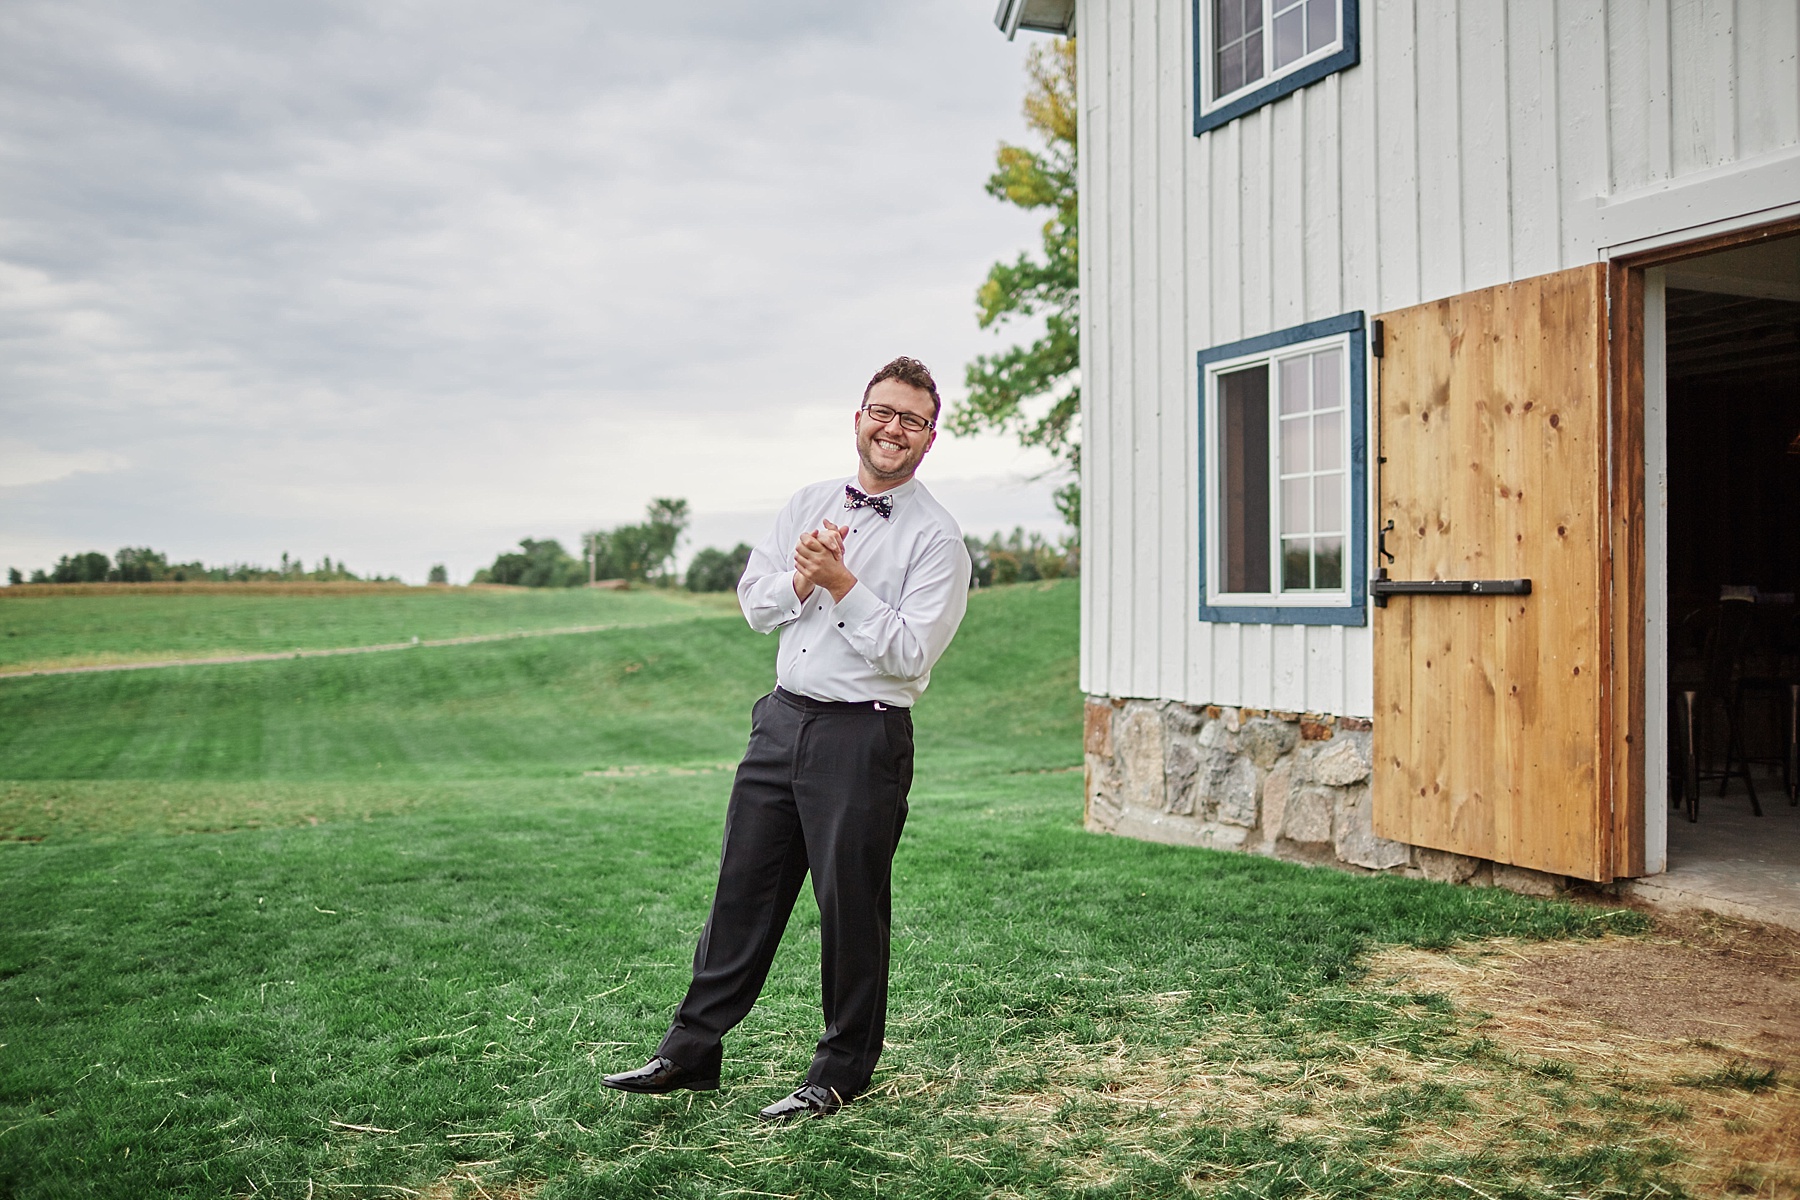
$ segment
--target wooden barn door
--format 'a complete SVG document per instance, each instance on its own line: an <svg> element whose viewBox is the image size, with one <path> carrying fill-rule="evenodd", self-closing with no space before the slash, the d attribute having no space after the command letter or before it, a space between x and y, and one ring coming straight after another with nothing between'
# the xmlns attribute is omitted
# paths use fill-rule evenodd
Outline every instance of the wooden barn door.
<svg viewBox="0 0 1800 1200"><path fill-rule="evenodd" d="M1590 880L1612 879L1609 677L1606 275L1597 266L1578 268L1385 314L1378 395L1382 464L1378 529L1391 521L1386 604L1375 608L1374 821L1378 834L1399 841Z"/></svg>

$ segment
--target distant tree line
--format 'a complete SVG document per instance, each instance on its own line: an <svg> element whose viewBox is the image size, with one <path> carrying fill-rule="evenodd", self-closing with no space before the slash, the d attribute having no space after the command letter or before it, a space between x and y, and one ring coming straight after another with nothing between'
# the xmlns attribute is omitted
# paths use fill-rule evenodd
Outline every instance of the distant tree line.
<svg viewBox="0 0 1800 1200"><path fill-rule="evenodd" d="M649 501L643 522L587 532L582 538L580 559L574 556L556 539L522 538L517 549L501 552L490 566L477 571L472 582L539 588L580 586L589 582L618 581L664 587L684 585L693 592L733 591L750 557L751 547L743 542L729 550L709 547L696 552L683 578L674 565L679 545L691 522L691 508L685 499L663 497Z"/></svg>
<svg viewBox="0 0 1800 1200"><path fill-rule="evenodd" d="M686 580L687 589L694 592L722 592L735 590L746 568L753 548L747 543L740 543L731 549L706 548L696 553L688 568Z"/></svg>
<svg viewBox="0 0 1800 1200"><path fill-rule="evenodd" d="M163 582L342 581L399 582L398 577L360 577L326 555L309 571L300 558L292 558L284 552L278 569L241 563L210 567L201 562L171 563L165 553L146 547L122 547L113 558L96 551L63 556L50 571L34 570L28 578L18 568L8 568L8 584L36 583L65 584L112 582Z"/></svg>
<svg viewBox="0 0 1800 1200"><path fill-rule="evenodd" d="M645 521L583 534L581 559L572 556L557 539L522 539L517 550L499 553L492 565L477 572L472 582L531 587L574 587L593 581L623 581L672 587L677 581L674 564L677 547L691 519L687 500L658 497L648 503Z"/></svg>
<svg viewBox="0 0 1800 1200"><path fill-rule="evenodd" d="M499 553L492 565L477 572L472 582L531 587L575 587L590 581L622 581L668 587L682 585L694 593L735 591L753 549L747 542L728 549L709 547L696 552L683 577L675 571L676 550L690 522L689 504L682 499L660 498L650 501L644 521L583 535L584 558L575 558L555 539L521 539L518 550ZM241 564L209 567L200 562L170 563L166 554L147 547L125 547L111 557L96 551L63 556L52 570L34 570L28 578L17 568L8 568L8 583L184 582L339 581L400 582L395 576L358 576L342 563L323 556L310 571L300 559L284 553L278 568ZM1073 538L1053 544L1040 534L1017 528L1009 535L994 534L985 542L971 535L964 538L972 559L972 582L980 587L1060 578L1078 573L1080 552ZM432 565L427 582L444 585L449 580L444 565Z"/></svg>
<svg viewBox="0 0 1800 1200"><path fill-rule="evenodd" d="M709 546L695 553L682 580L674 569L675 552L690 520L687 501L663 498L651 501L643 523L583 535L584 559L574 558L557 539L522 539L517 550L504 552L476 575L473 582L532 587L577 587L589 581L621 581L668 587L683 583L692 593L734 591L753 551L749 543L740 543L728 550ZM1020 527L1007 534L996 532L985 541L973 535L964 538L971 557L972 585L994 586L1071 577L1079 572L1079 545L1073 534L1057 543Z"/></svg>
<svg viewBox="0 0 1800 1200"><path fill-rule="evenodd" d="M1073 536L1060 543L1051 543L1036 531L1028 534L1021 528L1016 528L1008 537L996 532L985 542L970 534L964 538L971 557L972 581L976 586L992 586L1054 579L1076 575L1079 571L1079 546Z"/></svg>

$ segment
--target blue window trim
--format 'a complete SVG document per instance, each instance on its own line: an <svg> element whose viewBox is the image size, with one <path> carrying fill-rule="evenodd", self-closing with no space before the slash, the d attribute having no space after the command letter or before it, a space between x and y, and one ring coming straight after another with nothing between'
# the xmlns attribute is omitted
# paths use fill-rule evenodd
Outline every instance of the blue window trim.
<svg viewBox="0 0 1800 1200"><path fill-rule="evenodd" d="M1342 34L1343 45L1339 51L1256 89L1221 107L1205 111L1203 58L1206 44L1202 31L1210 0L1193 0L1194 61L1194 135L1198 136L1359 62L1360 44L1359 0L1341 0Z"/></svg>
<svg viewBox="0 0 1800 1200"><path fill-rule="evenodd" d="M1334 625L1361 626L1366 624L1367 556L1367 371L1364 312L1358 311L1199 351L1197 355L1199 396L1198 443L1199 550L1200 622L1281 625ZM1261 606L1206 605L1208 557L1208 481L1206 475L1208 452L1206 373L1209 364L1341 334L1349 334L1350 416L1350 605L1309 607L1302 604Z"/></svg>

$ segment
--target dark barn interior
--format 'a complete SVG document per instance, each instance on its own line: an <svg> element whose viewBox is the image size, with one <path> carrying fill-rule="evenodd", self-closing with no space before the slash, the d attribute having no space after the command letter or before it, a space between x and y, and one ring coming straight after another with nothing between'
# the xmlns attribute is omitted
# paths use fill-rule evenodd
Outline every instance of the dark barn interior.
<svg viewBox="0 0 1800 1200"><path fill-rule="evenodd" d="M1667 294L1667 348L1669 476L1669 593L1671 613L1677 617L1703 604L1719 601L1721 586L1754 586L1764 593L1794 593L1800 585L1800 303L1670 288Z"/></svg>
<svg viewBox="0 0 1800 1200"><path fill-rule="evenodd" d="M1666 328L1669 659L1671 707L1671 797L1685 803L1690 819L1700 816L1702 803L1762 807L1753 797L1785 803L1796 787L1793 747L1796 699L1790 680L1800 679L1800 609L1793 601L1800 584L1800 302L1672 285L1666 291Z"/></svg>

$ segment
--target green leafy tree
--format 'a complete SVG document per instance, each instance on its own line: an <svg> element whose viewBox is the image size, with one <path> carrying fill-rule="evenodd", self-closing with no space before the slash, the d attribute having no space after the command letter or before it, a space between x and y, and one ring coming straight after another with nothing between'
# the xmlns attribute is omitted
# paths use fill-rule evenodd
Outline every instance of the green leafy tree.
<svg viewBox="0 0 1800 1200"><path fill-rule="evenodd" d="M448 584L447 570L444 564L434 564L429 570L427 583L432 584Z"/></svg>
<svg viewBox="0 0 1800 1200"><path fill-rule="evenodd" d="M591 533L587 537L595 558L595 579L623 579L638 582L654 581L671 586L675 583L673 561L678 545L690 522L690 509L686 499L656 498L647 505L645 522Z"/></svg>
<svg viewBox="0 0 1800 1200"><path fill-rule="evenodd" d="M482 572L476 581L537 588L578 586L586 581L583 564L569 555L559 541L552 539L542 540L528 538L520 540L520 551L500 553L491 567Z"/></svg>
<svg viewBox="0 0 1800 1200"><path fill-rule="evenodd" d="M970 553L972 565L972 581L977 587L1055 579L1077 573L1078 563L1072 542L1065 542L1060 548L1036 532L1028 534L1021 528L1015 528L1009 537L996 533L986 542L966 534L964 541Z"/></svg>
<svg viewBox="0 0 1800 1200"><path fill-rule="evenodd" d="M61 557L52 572L49 581L56 583L80 583L105 582L111 570L111 560L104 554L97 551Z"/></svg>
<svg viewBox="0 0 1800 1200"><path fill-rule="evenodd" d="M709 547L696 553L688 568L686 580L687 589L694 592L722 592L735 590L746 568L753 548L747 543L740 543L730 550Z"/></svg>
<svg viewBox="0 0 1800 1200"><path fill-rule="evenodd" d="M954 435L999 430L1015 433L1023 445L1041 447L1056 457L1066 478L1054 495L1058 510L1070 525L1079 528L1079 330L1076 64L1074 39L1058 39L1034 48L1028 60L1029 85L1024 105L1025 121L1044 143L1040 150L1002 143L985 190L998 199L1029 210L1047 209L1040 255L1022 254L1012 263L995 263L977 292L978 322L983 329L1041 316L1044 332L1035 341L978 357L964 371L968 398L952 410L945 425Z"/></svg>
<svg viewBox="0 0 1800 1200"><path fill-rule="evenodd" d="M126 547L120 549L115 556L115 566L109 574L110 579L123 582L150 582L165 579L169 571L167 556L148 547Z"/></svg>

